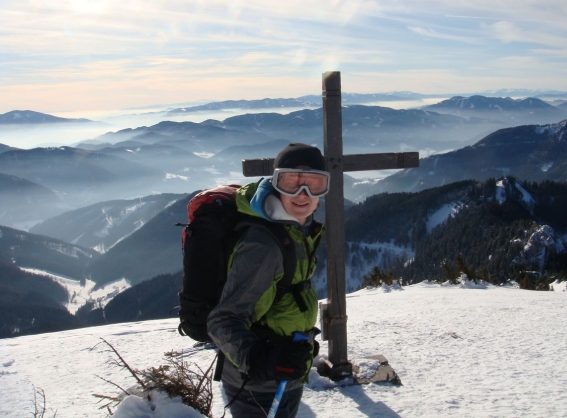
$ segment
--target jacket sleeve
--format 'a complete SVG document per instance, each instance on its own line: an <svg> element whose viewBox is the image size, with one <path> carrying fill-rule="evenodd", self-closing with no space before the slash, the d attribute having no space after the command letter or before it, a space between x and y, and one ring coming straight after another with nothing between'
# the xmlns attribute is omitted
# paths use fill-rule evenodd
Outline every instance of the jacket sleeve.
<svg viewBox="0 0 567 418"><path fill-rule="evenodd" d="M276 242L261 229L257 228L250 228L236 246L229 269L226 283L219 303L210 314L207 322L208 332L214 343L241 372L248 372L248 354L251 348L258 342L258 338L250 329L251 324L261 318L266 312L274 301L276 294L276 279L283 277L283 256Z"/></svg>

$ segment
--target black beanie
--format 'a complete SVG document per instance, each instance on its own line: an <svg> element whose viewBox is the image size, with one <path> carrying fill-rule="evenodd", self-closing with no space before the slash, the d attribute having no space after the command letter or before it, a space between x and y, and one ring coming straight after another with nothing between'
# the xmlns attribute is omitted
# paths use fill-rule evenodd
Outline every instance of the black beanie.
<svg viewBox="0 0 567 418"><path fill-rule="evenodd" d="M325 160L321 152L318 148L306 144L298 143L291 143L279 152L274 161L274 168L295 168L299 166L306 166L312 169L324 171L326 170L325 164Z"/></svg>

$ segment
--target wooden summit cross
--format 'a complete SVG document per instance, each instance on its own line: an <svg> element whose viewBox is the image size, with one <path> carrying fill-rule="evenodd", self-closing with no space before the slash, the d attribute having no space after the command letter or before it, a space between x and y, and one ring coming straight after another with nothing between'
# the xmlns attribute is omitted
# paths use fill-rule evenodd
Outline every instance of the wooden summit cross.
<svg viewBox="0 0 567 418"><path fill-rule="evenodd" d="M347 356L347 326L346 303L344 209L343 172L408 168L419 166L419 152L343 155L340 72L325 72L323 76L323 95L324 153L327 169L331 174L329 192L326 196L327 260L327 303L320 305L323 340L328 340L329 353L325 374L335 381L352 375L353 367ZM274 158L243 160L243 174L248 177L272 175Z"/></svg>

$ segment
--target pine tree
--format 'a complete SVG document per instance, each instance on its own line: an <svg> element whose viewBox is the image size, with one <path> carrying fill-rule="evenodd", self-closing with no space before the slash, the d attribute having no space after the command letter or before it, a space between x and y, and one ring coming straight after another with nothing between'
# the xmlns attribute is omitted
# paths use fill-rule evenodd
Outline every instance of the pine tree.
<svg viewBox="0 0 567 418"><path fill-rule="evenodd" d="M382 285L382 281L381 279L382 273L380 269L376 266L374 267L373 267L370 273L364 276L363 277L363 282L364 286L374 286L378 287Z"/></svg>
<svg viewBox="0 0 567 418"><path fill-rule="evenodd" d="M451 284L457 284L457 280L458 274L451 269L447 262L443 262L442 266L443 272L444 272L447 279Z"/></svg>

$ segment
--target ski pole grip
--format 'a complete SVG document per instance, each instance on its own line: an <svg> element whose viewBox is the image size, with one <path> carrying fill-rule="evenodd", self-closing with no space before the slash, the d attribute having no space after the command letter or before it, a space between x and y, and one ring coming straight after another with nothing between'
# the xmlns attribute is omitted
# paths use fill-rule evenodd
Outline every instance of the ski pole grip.
<svg viewBox="0 0 567 418"><path fill-rule="evenodd" d="M310 337L306 334L302 332L296 331L297 332L293 332L293 342L309 341L310 339Z"/></svg>

